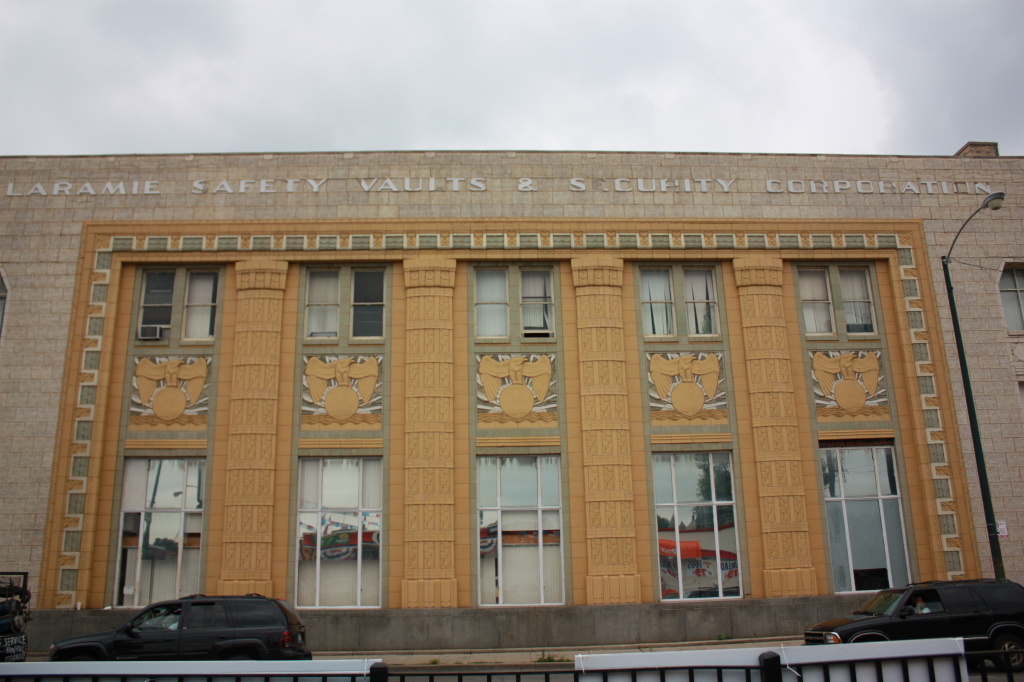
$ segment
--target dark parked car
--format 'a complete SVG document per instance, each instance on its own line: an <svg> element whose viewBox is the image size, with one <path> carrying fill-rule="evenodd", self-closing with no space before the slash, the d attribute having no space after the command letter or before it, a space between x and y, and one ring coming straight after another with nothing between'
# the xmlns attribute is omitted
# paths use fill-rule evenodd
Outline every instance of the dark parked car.
<svg viewBox="0 0 1024 682"><path fill-rule="evenodd" d="M818 624L804 631L805 644L825 644L949 637L962 637L969 651L998 650L1015 653L993 657L993 661L1004 670L1024 671L1024 587L1012 581L983 579L959 581L935 581L913 584L904 588L881 590L850 616L837 618Z"/></svg>
<svg viewBox="0 0 1024 682"><path fill-rule="evenodd" d="M51 645L49 658L55 661L84 660L197 660L220 659L311 659L311 653L305 646L305 627L292 607L283 601L257 595L214 597L195 595L184 598L152 604L136 614L125 623L114 630L64 639Z"/></svg>

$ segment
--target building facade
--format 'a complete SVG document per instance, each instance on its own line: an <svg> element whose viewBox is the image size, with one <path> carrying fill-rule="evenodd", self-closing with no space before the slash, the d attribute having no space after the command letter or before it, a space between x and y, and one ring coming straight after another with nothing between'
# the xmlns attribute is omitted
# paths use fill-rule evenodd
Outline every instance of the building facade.
<svg viewBox="0 0 1024 682"><path fill-rule="evenodd" d="M954 270L998 519L1006 524L1003 551L1009 577L1024 579L1018 483L1024 442L1023 212L1014 202L1024 177L1021 159L992 156L994 145L974 144L952 157L447 152L2 158L0 346L5 570L28 570L40 609L120 610L186 594L260 593L288 599L314 618L394 619L421 609L449 609L470 621L532 613L567 614L570 629L603 605L677 612L706 603L735 614L756 601L809 605L912 581L990 576L988 546L938 260L959 226L991 191L1007 191L1006 209L979 215L958 242ZM447 635L452 646L472 644L472 636Z"/></svg>

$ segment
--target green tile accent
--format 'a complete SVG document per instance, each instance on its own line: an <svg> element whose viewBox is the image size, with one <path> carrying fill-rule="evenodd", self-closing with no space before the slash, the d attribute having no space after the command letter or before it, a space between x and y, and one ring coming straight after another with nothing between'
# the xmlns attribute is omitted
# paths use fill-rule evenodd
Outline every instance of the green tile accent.
<svg viewBox="0 0 1024 682"><path fill-rule="evenodd" d="M941 499L948 499L952 498L950 483L948 479L933 479L935 494L936 498Z"/></svg>
<svg viewBox="0 0 1024 682"><path fill-rule="evenodd" d="M67 514L80 514L84 513L85 498L85 494L81 493L71 493L68 495L67 510Z"/></svg>
<svg viewBox="0 0 1024 682"><path fill-rule="evenodd" d="M460 249L468 249L472 247L472 242L471 235L466 234L452 235L452 247Z"/></svg>
<svg viewBox="0 0 1024 682"><path fill-rule="evenodd" d="M338 237L335 235L320 235L318 238L318 250L338 250Z"/></svg>
<svg viewBox="0 0 1024 682"><path fill-rule="evenodd" d="M923 313L920 311L908 311L907 316L909 326L913 329L923 329L924 327Z"/></svg>
<svg viewBox="0 0 1024 682"><path fill-rule="evenodd" d="M272 249L272 237L268 236L257 236L252 238L252 250L257 251L266 251Z"/></svg>
<svg viewBox="0 0 1024 682"><path fill-rule="evenodd" d="M914 265L913 253L912 249L906 248L897 248L898 261L900 265Z"/></svg>
<svg viewBox="0 0 1024 682"><path fill-rule="evenodd" d="M77 589L78 569L62 569L60 572L59 589L62 591L73 591Z"/></svg>
<svg viewBox="0 0 1024 682"><path fill-rule="evenodd" d="M939 514L940 524L940 533L946 535L952 535L957 534L956 517L952 514Z"/></svg>
<svg viewBox="0 0 1024 682"><path fill-rule="evenodd" d="M947 459L945 453L944 445L940 443L938 444L929 444L929 449L930 459L932 463L946 463Z"/></svg>
<svg viewBox="0 0 1024 682"><path fill-rule="evenodd" d="M755 249L762 249L766 248L766 239L764 235L747 235L746 240L748 248Z"/></svg>
<svg viewBox="0 0 1024 682"><path fill-rule="evenodd" d="M935 395L936 393L934 381L933 377L929 376L918 376L919 390L923 395Z"/></svg>
<svg viewBox="0 0 1024 682"><path fill-rule="evenodd" d="M846 248L865 248L865 239L863 235L846 235L845 238Z"/></svg>
<svg viewBox="0 0 1024 682"><path fill-rule="evenodd" d="M89 461L89 457L72 457L71 476L78 477L84 477L88 475Z"/></svg>
<svg viewBox="0 0 1024 682"><path fill-rule="evenodd" d="M878 248L897 248L897 240L895 235L878 235L876 238Z"/></svg>
<svg viewBox="0 0 1024 682"><path fill-rule="evenodd" d="M102 303L107 301L108 291L108 285L104 284L94 284L92 290L92 296L91 301L95 303Z"/></svg>
<svg viewBox="0 0 1024 682"><path fill-rule="evenodd" d="M95 370L99 368L100 362L100 351L86 351L84 354L83 365L83 369L88 370Z"/></svg>
<svg viewBox="0 0 1024 682"><path fill-rule="evenodd" d="M703 248L703 240L701 235L697 234L686 234L684 237L684 247L698 249Z"/></svg>
<svg viewBox="0 0 1024 682"><path fill-rule="evenodd" d="M946 567L947 571L952 572L957 572L962 570L961 555L959 551L944 551Z"/></svg>
<svg viewBox="0 0 1024 682"><path fill-rule="evenodd" d="M719 234L715 236L716 248L723 248L730 249L735 248L735 242L734 235L730 234Z"/></svg>
<svg viewBox="0 0 1024 682"><path fill-rule="evenodd" d="M505 240L503 234L487 234L485 237L485 247L491 249L501 249L505 248Z"/></svg>
<svg viewBox="0 0 1024 682"><path fill-rule="evenodd" d="M638 244L637 235L633 234L617 234L619 248L637 248Z"/></svg>
<svg viewBox="0 0 1024 682"><path fill-rule="evenodd" d="M76 552L80 551L81 537L81 531L65 531L64 535L63 550L65 552Z"/></svg>
<svg viewBox="0 0 1024 682"><path fill-rule="evenodd" d="M556 234L552 236L552 244L554 248L571 248L572 244L571 235L567 234Z"/></svg>
<svg viewBox="0 0 1024 682"><path fill-rule="evenodd" d="M418 238L418 245L420 249L438 249L438 237L435 235L420 235Z"/></svg>
<svg viewBox="0 0 1024 682"><path fill-rule="evenodd" d="M285 240L285 248L288 250L304 250L305 246L305 237L300 235L293 235L291 236L287 236Z"/></svg>
<svg viewBox="0 0 1024 682"><path fill-rule="evenodd" d="M539 236L535 234L529 234L527 235L520 235L519 240L520 248L539 248Z"/></svg>
<svg viewBox="0 0 1024 682"><path fill-rule="evenodd" d="M82 386L80 389L80 394L79 403L85 405L95 405L97 386Z"/></svg>
<svg viewBox="0 0 1024 682"><path fill-rule="evenodd" d="M927 409L923 411L925 424L926 428L941 428L941 421L939 415L939 411L935 409Z"/></svg>
<svg viewBox="0 0 1024 682"><path fill-rule="evenodd" d="M812 235L812 248L832 248L833 244L831 235Z"/></svg>
<svg viewBox="0 0 1024 682"><path fill-rule="evenodd" d="M927 361L930 359L929 348L927 343L912 343L913 354L915 361Z"/></svg>
<svg viewBox="0 0 1024 682"><path fill-rule="evenodd" d="M350 248L354 250L369 250L371 247L371 241L369 235L351 236L350 243ZM294 247L298 249L302 247ZM288 248L292 248L290 245Z"/></svg>
<svg viewBox="0 0 1024 682"><path fill-rule="evenodd" d="M112 260L112 252L99 252L96 254L95 269L100 270L110 269Z"/></svg>
<svg viewBox="0 0 1024 682"><path fill-rule="evenodd" d="M601 234L585 234L585 246L588 248L605 248L606 246L605 235Z"/></svg>
<svg viewBox="0 0 1024 682"><path fill-rule="evenodd" d="M239 241L238 237L228 236L222 236L217 238L216 249L219 251L233 251L238 250Z"/></svg>
<svg viewBox="0 0 1024 682"><path fill-rule="evenodd" d="M800 246L798 235L780 235L778 240L780 248L799 248Z"/></svg>
<svg viewBox="0 0 1024 682"><path fill-rule="evenodd" d="M88 317L87 331L86 334L90 336L101 336L103 333L104 323L104 319L99 317Z"/></svg>
<svg viewBox="0 0 1024 682"><path fill-rule="evenodd" d="M146 244L146 251L166 251L168 247L168 237L148 237Z"/></svg>
<svg viewBox="0 0 1024 682"><path fill-rule="evenodd" d="M915 297L919 296L919 289L917 280L913 279L904 279L902 282L904 296L911 297Z"/></svg>
<svg viewBox="0 0 1024 682"><path fill-rule="evenodd" d="M384 245L386 249L405 249L404 238L402 235L387 235L385 238L385 243Z"/></svg>
<svg viewBox="0 0 1024 682"><path fill-rule="evenodd" d="M75 440L90 440L92 436L93 421L76 421Z"/></svg>
<svg viewBox="0 0 1024 682"><path fill-rule="evenodd" d="M134 237L115 237L112 241L112 251L132 251L134 247Z"/></svg>
<svg viewBox="0 0 1024 682"><path fill-rule="evenodd" d="M200 236L190 236L186 237L183 237L181 241L181 251L202 251L204 246L204 237Z"/></svg>
<svg viewBox="0 0 1024 682"><path fill-rule="evenodd" d="M670 239L668 234L651 234L651 244L652 248L670 248Z"/></svg>

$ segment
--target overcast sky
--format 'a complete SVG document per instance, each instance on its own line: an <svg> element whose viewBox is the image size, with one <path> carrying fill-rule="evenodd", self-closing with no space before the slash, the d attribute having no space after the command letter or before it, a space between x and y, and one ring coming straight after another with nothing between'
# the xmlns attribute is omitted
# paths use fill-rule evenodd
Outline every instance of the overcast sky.
<svg viewBox="0 0 1024 682"><path fill-rule="evenodd" d="M906 154L949 155L969 140L998 141L1002 155L1024 155L1024 0L674 1L371 1L0 0L0 155L482 149L607 150Z"/></svg>

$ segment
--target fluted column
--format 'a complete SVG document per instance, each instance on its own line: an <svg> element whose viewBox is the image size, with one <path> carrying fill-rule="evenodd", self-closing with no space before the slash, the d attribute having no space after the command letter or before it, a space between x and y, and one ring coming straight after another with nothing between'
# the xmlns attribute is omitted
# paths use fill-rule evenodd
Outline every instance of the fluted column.
<svg viewBox="0 0 1024 682"><path fill-rule="evenodd" d="M810 595L815 593L815 570L811 564L805 497L794 400L794 383L783 308L782 275L783 261L775 258L742 258L734 261L740 307L749 386L755 461L765 562L763 573L766 596Z"/></svg>
<svg viewBox="0 0 1024 682"><path fill-rule="evenodd" d="M574 258L572 265L577 310L582 416L582 441L588 559L587 580L587 599L589 604L634 603L640 601L640 580L637 565L628 415L622 298L623 260L609 257Z"/></svg>
<svg viewBox="0 0 1024 682"><path fill-rule="evenodd" d="M405 552L405 574L402 585L402 608L427 607L453 607L457 605L457 582L454 563L455 543L454 520L454 407L453 302L456 262L450 259L434 258L414 258L404 262L407 310L406 333L406 353Z"/></svg>
<svg viewBox="0 0 1024 682"><path fill-rule="evenodd" d="M236 263L237 303L231 389L226 464L226 485L224 505L223 562L217 589L219 594L243 594L253 592L266 595L274 594L271 561L274 503L275 449L280 382L279 372L284 290L288 266L287 262L266 260Z"/></svg>

